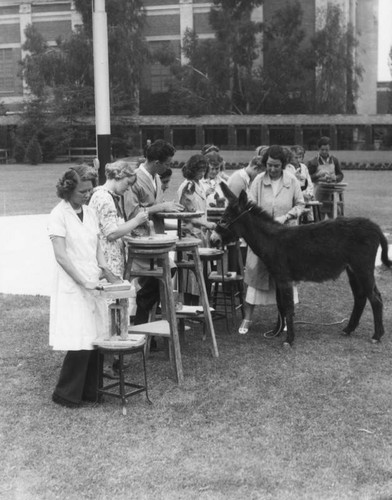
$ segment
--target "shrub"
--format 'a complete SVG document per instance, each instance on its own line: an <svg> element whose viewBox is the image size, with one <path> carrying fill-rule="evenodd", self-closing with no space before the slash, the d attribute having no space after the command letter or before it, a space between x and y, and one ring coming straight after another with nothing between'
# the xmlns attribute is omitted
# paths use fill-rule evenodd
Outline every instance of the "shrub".
<svg viewBox="0 0 392 500"><path fill-rule="evenodd" d="M25 147L22 141L18 139L15 140L14 149L14 158L17 163L21 163L23 162L25 157L26 151Z"/></svg>
<svg viewBox="0 0 392 500"><path fill-rule="evenodd" d="M26 162L31 164L32 165L36 165L42 162L42 152L41 147L35 135L29 142L26 149L25 160Z"/></svg>

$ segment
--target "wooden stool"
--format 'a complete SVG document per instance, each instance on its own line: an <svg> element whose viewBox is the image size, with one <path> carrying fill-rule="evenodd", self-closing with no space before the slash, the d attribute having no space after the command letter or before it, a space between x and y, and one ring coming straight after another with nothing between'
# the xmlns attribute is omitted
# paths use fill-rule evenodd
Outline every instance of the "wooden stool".
<svg viewBox="0 0 392 500"><path fill-rule="evenodd" d="M150 247L147 245L138 247L133 244L133 240L129 240L128 253L128 259L126 273L127 279L137 277L152 277L158 279L162 285L161 288L161 295L162 311L169 323L170 327L170 336L168 337L170 342L170 358L176 378L177 384L182 384L184 380L180 346L176 315L170 264L169 256L169 252L175 249L175 244L173 243L162 248L156 245ZM131 269L134 259L150 261L150 269ZM160 336L160 332L155 332L153 336ZM161 335L166 337L168 335Z"/></svg>
<svg viewBox="0 0 392 500"><path fill-rule="evenodd" d="M128 396L129 397L145 391L148 404L152 404L148 396L147 380L147 376L144 349L146 340L144 335L128 335L126 340L120 337L113 339L99 341L95 344L99 353L98 396L106 395L111 397L120 398L122 402L123 411L123 415L126 415L126 404ZM124 369L124 356L136 354L141 352L144 375L144 385L136 384L125 380ZM117 355L119 360L119 380L108 384L104 386L103 382L104 358L105 354ZM131 391L126 392L127 387L133 388ZM118 392L114 392L113 389L118 389Z"/></svg>
<svg viewBox="0 0 392 500"><path fill-rule="evenodd" d="M190 270L195 274L200 293L201 306L202 306L205 325L208 332L211 338L212 344L212 352L215 357L218 357L219 355L209 303L206 286L203 275L203 267L199 253L199 245L201 241L195 238L184 238L176 242L177 259L176 263L178 270L178 289L179 293L183 293L183 270ZM182 257L183 253L188 253L192 255L192 260L183 260Z"/></svg>
<svg viewBox="0 0 392 500"><path fill-rule="evenodd" d="M215 310L215 316L225 317L227 329L230 330L229 318L227 304L228 299L232 318L236 320L237 314L239 308L243 319L244 316L244 300L243 296L244 288L244 283L243 270L244 268L241 249L239 240L235 243L225 248L225 253L228 253L227 264L228 273L222 269L222 273L216 272L211 272L208 279L212 287L212 306ZM219 312L219 303L223 303L224 313ZM229 255L230 248L230 257Z"/></svg>
<svg viewBox="0 0 392 500"><path fill-rule="evenodd" d="M313 221L307 221L310 222L318 222L322 220L321 209L321 208L323 204L321 202L317 201L309 201L305 203L305 208L311 209L312 211L313 217ZM300 224L304 223L301 220L301 215L300 218L299 222Z"/></svg>
<svg viewBox="0 0 392 500"><path fill-rule="evenodd" d="M330 183L322 182L318 187L317 191L317 195L318 199L322 202L323 208L321 211L326 216L330 213L333 220L339 216L344 216L344 191L347 184L345 183ZM329 209L325 210L326 206Z"/></svg>

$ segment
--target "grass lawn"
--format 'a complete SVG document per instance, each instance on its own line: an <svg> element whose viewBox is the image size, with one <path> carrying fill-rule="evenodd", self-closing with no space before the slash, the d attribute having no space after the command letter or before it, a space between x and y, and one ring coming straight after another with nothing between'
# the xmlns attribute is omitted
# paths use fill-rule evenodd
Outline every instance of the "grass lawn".
<svg viewBox="0 0 392 500"><path fill-rule="evenodd" d="M202 342L200 327L193 325L182 347L185 383L181 388L174 383L169 364L162 352L153 353L148 360L150 397L154 405L148 406L143 395L130 398L127 415L123 417L118 400L107 399L98 407L88 406L75 410L58 407L49 400L64 356L48 348L49 299L43 297L0 295L1 378L0 395L1 476L0 498L8 500L53 499L233 499L386 500L392 497L392 366L391 362L392 286L391 271L377 269L377 282L384 299L386 335L379 346L368 342L373 330L371 310L367 305L359 329L349 339L340 335L341 325L334 324L348 317L353 304L346 277L320 285L309 283L299 285L300 304L296 308L297 333L295 345L291 350L282 349L280 338L267 340L263 335L276 321L275 307L258 308L252 329L246 337L226 331L224 322L216 322L216 329L220 358L211 357L209 342ZM48 212L55 204L54 185L65 166L8 166L0 166L0 184L7 215ZM347 172L346 211L348 215L367 215L379 223L385 231L392 232L390 212L390 172L351 172ZM174 192L181 173L176 172L170 190ZM137 379L142 374L136 365L129 370Z"/></svg>

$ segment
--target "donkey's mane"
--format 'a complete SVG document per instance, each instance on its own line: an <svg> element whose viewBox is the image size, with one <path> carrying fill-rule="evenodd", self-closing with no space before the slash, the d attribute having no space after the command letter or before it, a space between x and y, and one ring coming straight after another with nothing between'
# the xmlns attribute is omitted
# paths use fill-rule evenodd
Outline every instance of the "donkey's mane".
<svg viewBox="0 0 392 500"><path fill-rule="evenodd" d="M273 223L274 224L278 224L271 215L255 203L249 200L246 206L246 210L248 210L258 217L262 218L267 222Z"/></svg>

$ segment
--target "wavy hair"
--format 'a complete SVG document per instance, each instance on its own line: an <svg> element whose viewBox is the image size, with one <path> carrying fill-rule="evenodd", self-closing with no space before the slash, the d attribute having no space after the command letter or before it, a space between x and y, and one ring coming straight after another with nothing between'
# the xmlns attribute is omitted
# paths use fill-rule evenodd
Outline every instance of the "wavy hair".
<svg viewBox="0 0 392 500"><path fill-rule="evenodd" d="M137 168L137 163L128 161L128 160L121 159L111 163L106 164L105 169L105 173L107 180L111 179L120 180L126 177L131 177L134 175Z"/></svg>
<svg viewBox="0 0 392 500"><path fill-rule="evenodd" d="M94 188L97 183L97 174L94 168L86 164L81 164L69 168L58 181L56 185L57 196L62 199L69 201L72 194L79 182L84 181L91 181Z"/></svg>
<svg viewBox="0 0 392 500"><path fill-rule="evenodd" d="M265 151L262 157L262 162L264 167L266 167L267 161L269 157L275 160L280 160L282 164L282 166L283 170L286 166L288 161L287 156L287 154L282 146L276 145L272 145Z"/></svg>
<svg viewBox="0 0 392 500"><path fill-rule="evenodd" d="M191 180L195 179L198 172L204 170L208 171L209 166L208 161L205 156L199 154L191 156L182 168L182 172L185 179Z"/></svg>

